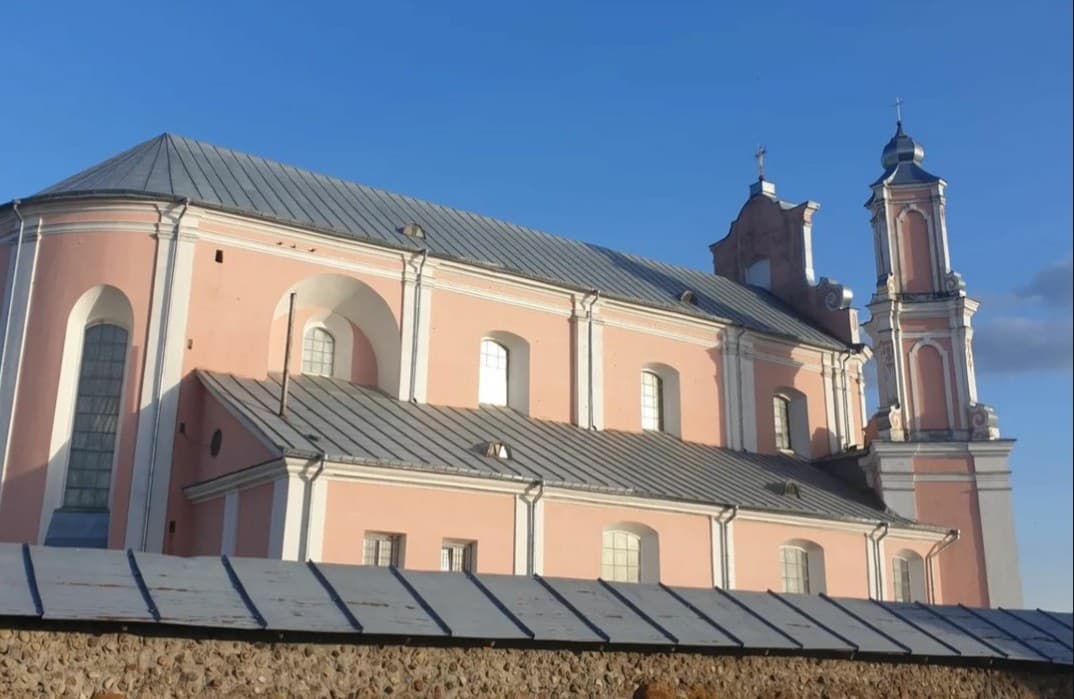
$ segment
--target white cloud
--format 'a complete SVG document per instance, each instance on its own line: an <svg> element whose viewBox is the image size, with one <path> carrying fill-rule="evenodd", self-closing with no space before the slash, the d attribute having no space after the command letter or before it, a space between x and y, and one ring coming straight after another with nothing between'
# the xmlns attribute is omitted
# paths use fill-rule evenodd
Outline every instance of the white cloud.
<svg viewBox="0 0 1074 699"><path fill-rule="evenodd" d="M975 332L973 346L978 372L1015 373L1059 371L1071 372L1074 353L1074 324L1069 316L1065 318L998 317L981 324Z"/></svg>
<svg viewBox="0 0 1074 699"><path fill-rule="evenodd" d="M1068 309L1074 307L1074 257L1069 256L1065 259L1048 265L1037 271L1033 278L1026 284L1015 289L1015 296L1024 300L1036 300L1047 306Z"/></svg>

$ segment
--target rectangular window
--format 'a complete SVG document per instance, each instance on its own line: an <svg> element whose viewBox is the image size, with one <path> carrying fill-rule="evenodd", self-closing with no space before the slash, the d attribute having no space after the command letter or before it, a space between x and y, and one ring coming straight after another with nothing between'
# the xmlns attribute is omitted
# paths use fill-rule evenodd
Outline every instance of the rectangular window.
<svg viewBox="0 0 1074 699"><path fill-rule="evenodd" d="M479 383L479 403L483 404L503 406L508 405L508 351L506 347L492 340L486 339L481 341L480 352Z"/></svg>
<svg viewBox="0 0 1074 699"><path fill-rule="evenodd" d="M474 562L476 547L475 542L455 541L444 540L441 550L441 571L450 572L474 572Z"/></svg>
<svg viewBox="0 0 1074 699"><path fill-rule="evenodd" d="M640 582L640 536L627 531L617 530L608 530L603 533L603 541L601 567L601 578L608 581L621 582Z"/></svg>
<svg viewBox="0 0 1074 699"><path fill-rule="evenodd" d="M398 534L380 533L366 533L364 541L364 550L363 561L364 565L384 567L393 566L397 568L400 564L400 558L403 536Z"/></svg>
<svg viewBox="0 0 1074 699"><path fill-rule="evenodd" d="M783 592L790 593L808 594L810 590L808 563L808 555L806 551L797 547L785 546L780 548L781 564L781 575Z"/></svg>
<svg viewBox="0 0 1074 699"><path fill-rule="evenodd" d="M641 384L642 402L641 406L642 416L642 430L663 431L663 411L662 380L654 373L644 370L641 375Z"/></svg>
<svg viewBox="0 0 1074 699"><path fill-rule="evenodd" d="M775 440L777 449L788 451L792 449L789 426L789 401L785 398L781 396L773 396L773 403L774 425Z"/></svg>
<svg viewBox="0 0 1074 699"><path fill-rule="evenodd" d="M102 324L89 327L85 331L64 495L63 506L70 509L103 510L107 509L119 416L127 347L128 332L120 326Z"/></svg>
<svg viewBox="0 0 1074 699"><path fill-rule="evenodd" d="M908 561L903 558L897 557L893 559L893 577L894 597L895 601L902 602L911 602L912 598L910 576L910 566Z"/></svg>

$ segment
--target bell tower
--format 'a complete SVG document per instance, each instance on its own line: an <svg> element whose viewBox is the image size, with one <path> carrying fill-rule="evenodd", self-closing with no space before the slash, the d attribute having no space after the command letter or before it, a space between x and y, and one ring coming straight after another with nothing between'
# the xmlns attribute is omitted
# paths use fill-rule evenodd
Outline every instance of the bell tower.
<svg viewBox="0 0 1074 699"><path fill-rule="evenodd" d="M869 451L864 464L871 482L890 507L906 517L959 530L959 540L933 564L932 579L936 601L1011 607L1022 603L1011 507L1009 456L1014 440L1001 439L994 409L978 401L972 350L972 319L979 304L967 295L965 282L952 268L946 219L946 181L923 169L924 148L904 131L900 114L895 133L881 152L882 175L871 186L872 194L866 205L870 213L878 284L867 307L872 317L863 326L871 339L877 368L879 408L868 426Z"/></svg>

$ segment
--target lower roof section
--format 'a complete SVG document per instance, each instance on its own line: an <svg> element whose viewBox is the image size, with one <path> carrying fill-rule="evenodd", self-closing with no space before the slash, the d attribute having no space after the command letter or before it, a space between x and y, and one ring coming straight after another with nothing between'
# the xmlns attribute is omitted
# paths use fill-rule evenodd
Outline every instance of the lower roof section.
<svg viewBox="0 0 1074 699"><path fill-rule="evenodd" d="M470 410L397 401L379 391L330 378L299 375L290 380L287 419L279 417L278 408L282 389L278 376L260 380L202 371L197 375L212 395L283 455L381 466L504 479L629 496L645 497L834 519L916 525L886 510L874 493L851 485L806 462L791 457L754 454L688 442L663 433L583 429L572 425L527 417L511 409L486 406ZM507 446L507 459L488 455L490 441Z"/></svg>
<svg viewBox="0 0 1074 699"><path fill-rule="evenodd" d="M1048 612L902 604L812 596L558 578L408 571L399 569L225 557L190 558L116 550L67 549L0 543L0 617L40 618L47 621L139 623L243 631L297 632L380 639L642 647L809 654L847 654L894 658L1013 662L1072 666L1072 615Z"/></svg>

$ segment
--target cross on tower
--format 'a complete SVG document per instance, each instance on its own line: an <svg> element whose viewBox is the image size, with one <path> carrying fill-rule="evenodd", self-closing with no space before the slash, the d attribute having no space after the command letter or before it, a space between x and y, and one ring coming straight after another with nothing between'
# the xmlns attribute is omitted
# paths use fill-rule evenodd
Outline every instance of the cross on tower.
<svg viewBox="0 0 1074 699"><path fill-rule="evenodd" d="M893 106L895 107L897 118L897 123L901 123L902 119L901 108L904 102L901 97L896 97L895 101Z"/></svg>
<svg viewBox="0 0 1074 699"><path fill-rule="evenodd" d="M759 180L764 180L764 159L767 151L763 145L760 145L755 153L755 158L757 162L757 167L759 176Z"/></svg>

